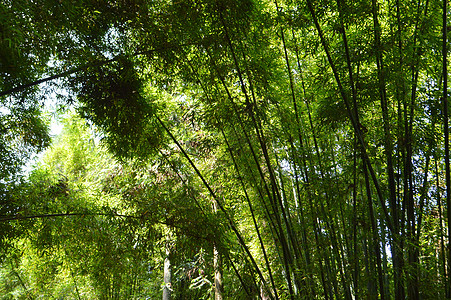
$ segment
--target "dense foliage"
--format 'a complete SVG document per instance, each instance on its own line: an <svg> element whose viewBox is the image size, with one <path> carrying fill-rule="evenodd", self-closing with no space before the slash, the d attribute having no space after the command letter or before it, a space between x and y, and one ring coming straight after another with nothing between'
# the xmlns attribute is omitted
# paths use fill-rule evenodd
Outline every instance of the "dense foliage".
<svg viewBox="0 0 451 300"><path fill-rule="evenodd" d="M0 142L0 233L1 247L0 289L3 299L27 298L152 299L211 299L451 299L451 249L448 245L451 228L451 179L449 163L447 1L407 1L239 0L147 1L16 0L0 2ZM32 153L46 148L51 141L39 105L56 96L61 109L72 107L85 121L71 113L65 118L65 128L27 177L20 176L20 167Z"/></svg>

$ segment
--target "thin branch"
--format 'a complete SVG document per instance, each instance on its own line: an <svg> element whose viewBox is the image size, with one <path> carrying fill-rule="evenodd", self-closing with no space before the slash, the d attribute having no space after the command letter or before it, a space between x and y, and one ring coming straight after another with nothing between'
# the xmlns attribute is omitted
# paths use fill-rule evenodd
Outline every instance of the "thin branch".
<svg viewBox="0 0 451 300"><path fill-rule="evenodd" d="M37 85L57 79L65 77L87 69L91 67L97 67L105 65L117 61L122 57L124 57L124 54L120 54L111 59L105 60L98 60L88 64L68 70L64 72L50 76L31 82L0 92L0 97L6 96L26 89ZM195 42L177 45L166 45L165 47L149 49L150 50L140 51L136 52L131 55L132 57L137 56L144 55L164 50L180 48L180 47L196 45L203 44L200 40L199 42Z"/></svg>
<svg viewBox="0 0 451 300"><path fill-rule="evenodd" d="M200 179L205 187L207 188L210 194L220 209L224 214L228 221L230 227L235 234L239 241L239 242L245 251L247 255L251 260L255 268L258 273L261 280L266 284L266 282L262 273L249 249L249 247L247 246L243 237L238 229L235 225L232 218L227 212L227 211L220 201L218 197L206 180L200 171L194 163L190 157L184 149L179 142L160 118L156 116L157 120L180 150ZM272 295L270 299L273 299Z"/></svg>
<svg viewBox="0 0 451 300"><path fill-rule="evenodd" d="M49 214L27 215L14 215L10 216L4 215L0 215L0 222L3 222L16 220L37 219L43 219L56 217L77 216L87 216L85 215L94 216L109 216L116 217L135 218L139 218L142 216L135 216L118 214L96 213L57 213L55 214Z"/></svg>

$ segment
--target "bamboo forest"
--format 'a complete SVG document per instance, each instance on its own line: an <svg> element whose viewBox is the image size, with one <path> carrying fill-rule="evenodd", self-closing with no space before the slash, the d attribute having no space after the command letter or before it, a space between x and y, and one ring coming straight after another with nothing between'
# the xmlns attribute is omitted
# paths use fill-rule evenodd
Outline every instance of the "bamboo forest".
<svg viewBox="0 0 451 300"><path fill-rule="evenodd" d="M327 299L451 299L451 194L448 73L450 18L448 0L0 0L0 299L217 299Z"/></svg>

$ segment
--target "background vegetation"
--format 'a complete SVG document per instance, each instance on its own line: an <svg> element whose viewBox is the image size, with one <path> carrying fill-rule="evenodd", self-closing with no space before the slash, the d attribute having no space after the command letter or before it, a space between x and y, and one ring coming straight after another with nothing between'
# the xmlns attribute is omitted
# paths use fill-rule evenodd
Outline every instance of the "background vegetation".
<svg viewBox="0 0 451 300"><path fill-rule="evenodd" d="M451 221L451 181L449 160L447 0L348 1L304 0L214 0L164 1L129 0L113 1L91 0L2 0L0 8L0 299L9 299L277 299L451 299ZM41 111L48 99L54 99L64 127L60 135L51 138L48 128L50 117ZM34 153L45 151L28 173L22 168Z"/></svg>

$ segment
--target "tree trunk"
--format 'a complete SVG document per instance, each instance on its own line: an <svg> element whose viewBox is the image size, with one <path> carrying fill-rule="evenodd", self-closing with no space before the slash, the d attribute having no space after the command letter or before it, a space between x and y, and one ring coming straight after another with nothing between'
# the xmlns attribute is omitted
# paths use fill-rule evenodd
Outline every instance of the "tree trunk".
<svg viewBox="0 0 451 300"><path fill-rule="evenodd" d="M223 287L222 266L222 259L220 254L216 246L214 248L214 266L215 276L214 280L215 294L215 300L222 300L223 298Z"/></svg>
<svg viewBox="0 0 451 300"><path fill-rule="evenodd" d="M447 72L448 74L447 67L447 0L444 0L442 9L443 13L442 35L442 64L443 72L442 70L443 82L443 106L444 126L445 160L446 194L447 220L448 218L448 244L450 239L451 235L451 188L451 175L450 168L449 145L449 128L448 109ZM447 252L448 264L448 276L451 272L451 247L448 245L448 254ZM451 277L448 277L446 291L447 298L451 298Z"/></svg>
<svg viewBox="0 0 451 300"><path fill-rule="evenodd" d="M167 245L166 248L166 256L164 262L164 275L163 273L164 281L163 294L162 299L165 300L171 300L171 294L172 290L171 283L171 271L170 252L169 245Z"/></svg>

